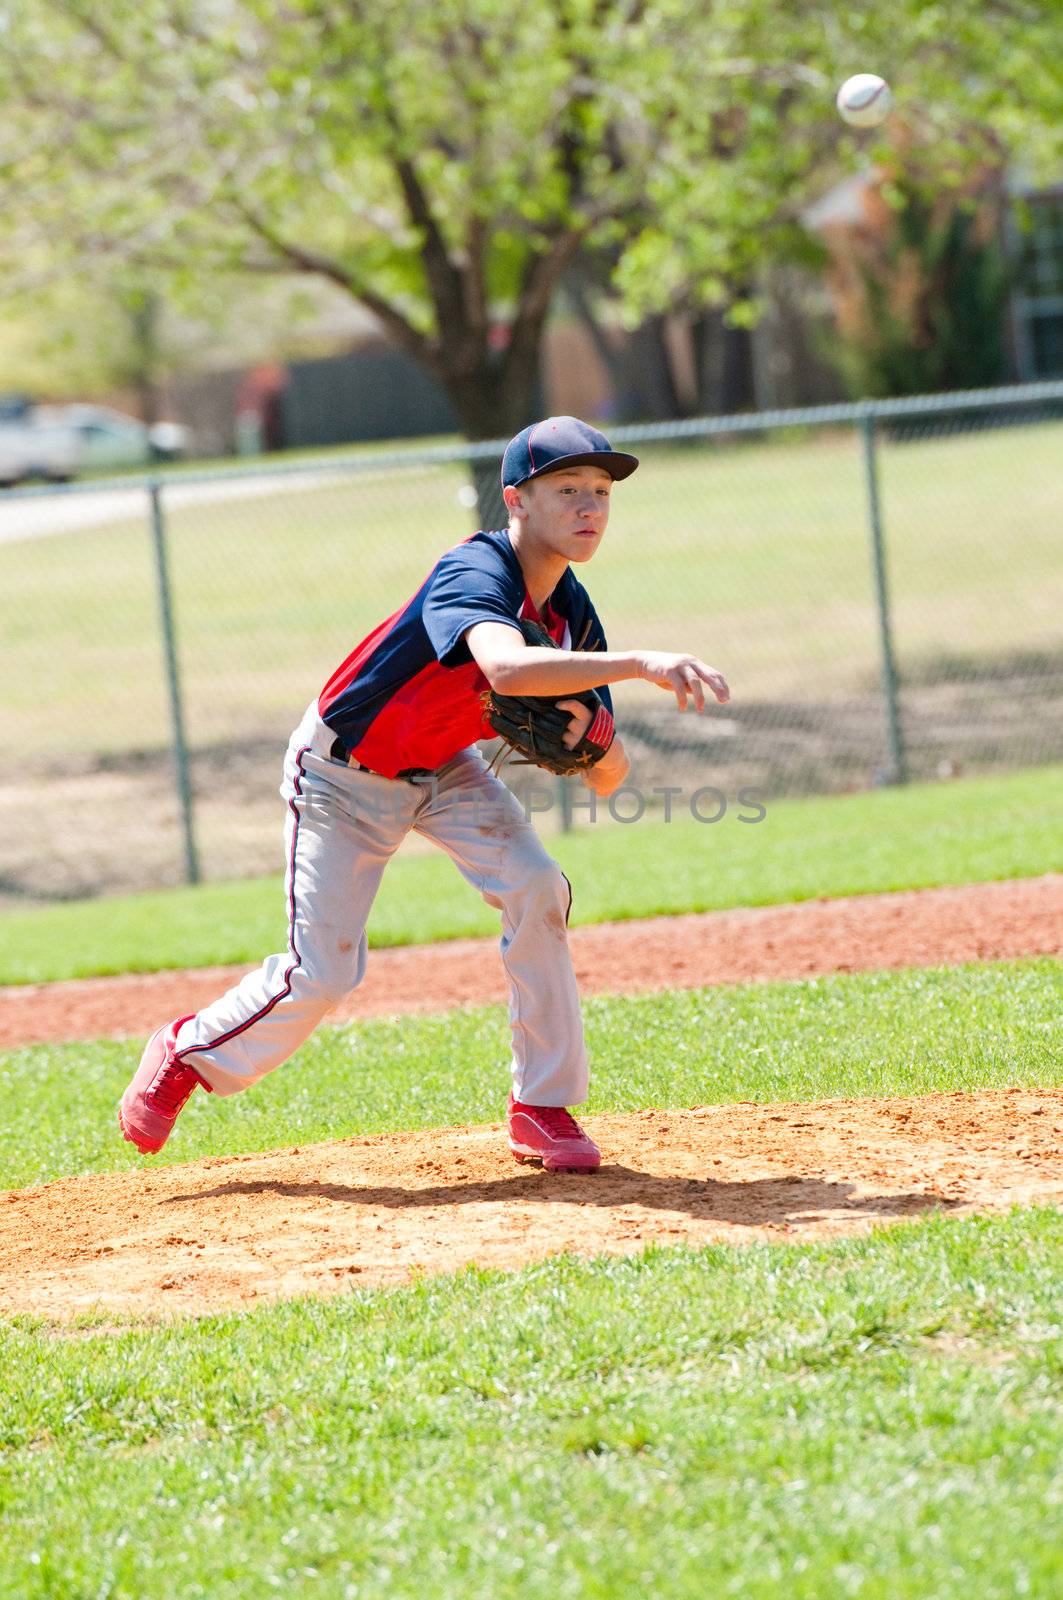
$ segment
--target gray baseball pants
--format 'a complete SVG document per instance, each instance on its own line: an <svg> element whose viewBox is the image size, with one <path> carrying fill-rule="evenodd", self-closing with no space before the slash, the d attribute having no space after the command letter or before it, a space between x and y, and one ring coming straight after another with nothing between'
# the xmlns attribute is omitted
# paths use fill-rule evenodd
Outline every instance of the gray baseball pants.
<svg viewBox="0 0 1063 1600"><path fill-rule="evenodd" d="M586 1099L588 1071L578 994L566 935L571 893L567 880L545 850L518 801L471 746L424 781L389 780L329 758L334 736L311 705L289 743L281 793L287 804L286 842L289 945L179 1029L178 1051L215 1091L225 1096L247 1088L284 1061L301 1045L332 1007L362 980L367 962L366 922L386 865L410 829L444 848L465 878L502 917L501 957L509 982L513 1093L532 1105L572 1106Z"/></svg>

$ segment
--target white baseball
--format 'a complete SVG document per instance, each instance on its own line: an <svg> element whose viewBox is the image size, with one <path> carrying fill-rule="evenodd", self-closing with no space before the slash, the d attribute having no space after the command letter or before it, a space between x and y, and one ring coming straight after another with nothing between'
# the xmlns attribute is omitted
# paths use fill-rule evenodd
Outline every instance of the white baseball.
<svg viewBox="0 0 1063 1600"><path fill-rule="evenodd" d="M853 126L864 128L876 126L886 118L892 106L892 93L886 81L876 74L861 73L848 78L839 89L836 98L836 105L843 120Z"/></svg>

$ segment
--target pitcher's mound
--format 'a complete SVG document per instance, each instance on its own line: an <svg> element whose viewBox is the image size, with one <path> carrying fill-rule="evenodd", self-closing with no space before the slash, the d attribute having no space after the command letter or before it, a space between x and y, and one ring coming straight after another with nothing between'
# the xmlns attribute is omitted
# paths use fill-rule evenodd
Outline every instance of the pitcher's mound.
<svg viewBox="0 0 1063 1600"><path fill-rule="evenodd" d="M595 1176L550 1175L513 1161L499 1126L463 1127L347 1140L261 1155L214 1158L176 1167L70 1179L4 1195L0 1204L0 1309L63 1318L94 1307L115 1314L197 1313L272 1298L399 1283L418 1273L440 1273L471 1265L512 1269L566 1250L586 1256L663 1244L815 1239L851 1232L932 1210L991 1211L1063 1199L1063 1090L1010 1091L773 1105L747 1104L587 1117L586 1124L605 1152L605 1165Z"/></svg>

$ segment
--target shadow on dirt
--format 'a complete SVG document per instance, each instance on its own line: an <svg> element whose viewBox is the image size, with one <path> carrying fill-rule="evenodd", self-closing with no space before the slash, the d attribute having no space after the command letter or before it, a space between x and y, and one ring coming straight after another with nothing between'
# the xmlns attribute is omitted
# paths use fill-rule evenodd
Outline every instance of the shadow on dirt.
<svg viewBox="0 0 1063 1600"><path fill-rule="evenodd" d="M819 1221L826 1214L899 1216L952 1208L960 1203L933 1191L875 1195L856 1194L856 1184L808 1178L764 1179L736 1182L654 1176L626 1167L607 1164L594 1175L550 1174L531 1170L506 1179L410 1188L269 1180L222 1183L214 1188L167 1197L162 1205L196 1204L208 1200L258 1194L308 1201L399 1209L529 1201L545 1205L601 1206L616 1210L628 1205L690 1215L699 1219L746 1225Z"/></svg>

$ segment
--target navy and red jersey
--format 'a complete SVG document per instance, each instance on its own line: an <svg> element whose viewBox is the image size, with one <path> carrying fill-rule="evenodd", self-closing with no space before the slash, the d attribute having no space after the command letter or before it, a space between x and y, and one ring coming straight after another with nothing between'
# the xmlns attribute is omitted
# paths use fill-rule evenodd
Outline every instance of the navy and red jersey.
<svg viewBox="0 0 1063 1600"><path fill-rule="evenodd" d="M465 632L478 622L515 623L520 616L536 617L562 648L593 650L607 648L601 624L587 593L568 567L541 612L536 612L507 531L478 532L445 553L407 604L366 636L331 677L320 694L317 712L357 762L388 778L411 769L436 770L477 739L495 737L484 720L481 694L489 685L465 643ZM604 685L598 691L611 713L610 693Z"/></svg>

